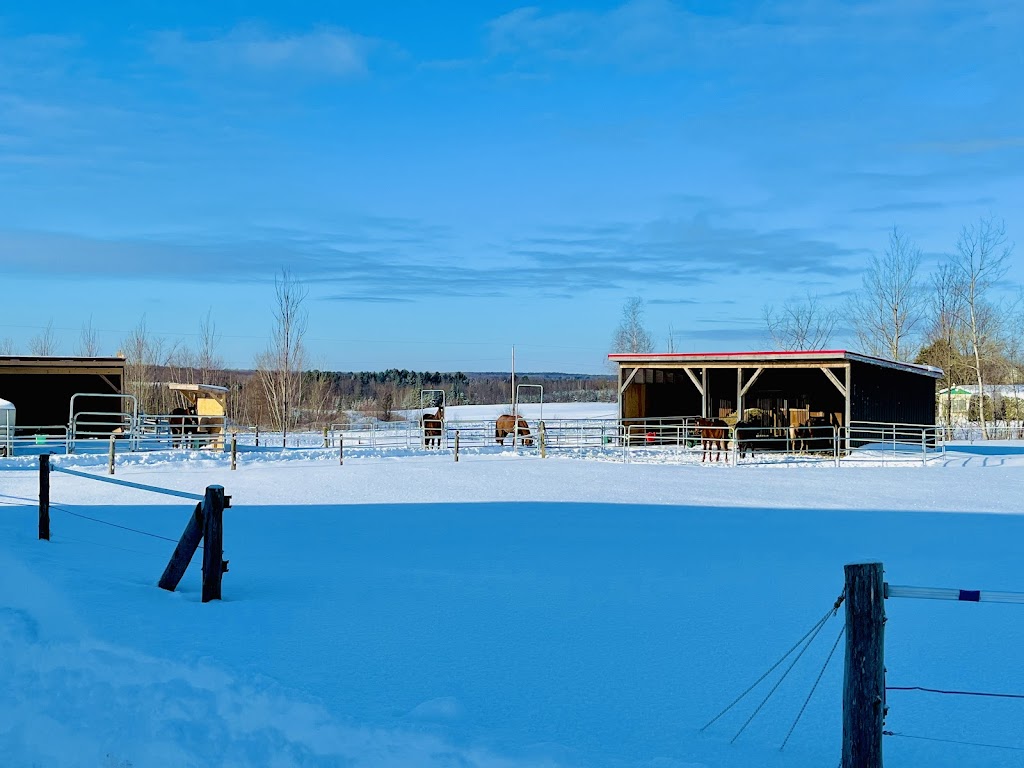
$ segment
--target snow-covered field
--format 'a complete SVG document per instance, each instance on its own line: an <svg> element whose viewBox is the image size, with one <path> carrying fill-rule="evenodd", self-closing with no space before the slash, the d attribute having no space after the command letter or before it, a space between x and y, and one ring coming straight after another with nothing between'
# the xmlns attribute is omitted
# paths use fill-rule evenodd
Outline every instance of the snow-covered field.
<svg viewBox="0 0 1024 768"><path fill-rule="evenodd" d="M192 510L188 501L62 474L52 474L52 542L36 540L37 473L33 457L0 460L0 750L3 766L142 768L150 766L743 766L835 766L839 761L842 644L784 751L778 751L839 632L841 618L831 619L797 666L735 743L730 741L769 690L763 685L703 733L699 729L757 678L826 612L842 588L843 564L881 559L893 584L1022 591L1024 443L953 445L942 460L891 466L808 464L742 467L630 463L495 449L464 454L347 449L343 467L332 450L244 451L233 473L226 455L169 452L119 457L117 479L199 493L209 484L223 484L234 503L225 513L225 554L230 560L222 602L201 604L198 557L175 594L154 587L174 546L176 541ZM891 599L887 603L886 656L889 685L1023 694L1024 674L1018 659L1024 635L1024 606ZM918 766L1021 766L1023 700L893 692L889 703L887 764ZM56 464L104 474L104 456L54 457Z"/></svg>

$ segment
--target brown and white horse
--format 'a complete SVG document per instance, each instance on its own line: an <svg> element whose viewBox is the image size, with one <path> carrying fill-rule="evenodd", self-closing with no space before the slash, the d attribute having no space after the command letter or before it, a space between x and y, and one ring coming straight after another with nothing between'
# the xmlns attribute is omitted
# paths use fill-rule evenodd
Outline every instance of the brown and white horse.
<svg viewBox="0 0 1024 768"><path fill-rule="evenodd" d="M429 448L433 446L439 448L441 447L441 438L443 433L444 409L443 405L438 407L435 413L426 413L421 416L421 425L423 429L424 441L425 447Z"/></svg>
<svg viewBox="0 0 1024 768"><path fill-rule="evenodd" d="M702 418L696 419L696 428L700 435L702 450L702 462L710 458L712 451L716 452L714 462L720 461L721 451L726 449L728 426L724 420L717 419Z"/></svg>

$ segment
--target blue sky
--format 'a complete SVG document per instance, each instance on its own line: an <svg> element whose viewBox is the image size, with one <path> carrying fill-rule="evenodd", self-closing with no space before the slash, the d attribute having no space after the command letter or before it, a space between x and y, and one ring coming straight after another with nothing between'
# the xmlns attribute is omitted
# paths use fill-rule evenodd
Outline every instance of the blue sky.
<svg viewBox="0 0 1024 768"><path fill-rule="evenodd" d="M400 3L154 2L4 4L0 8L0 307L0 334L21 349L51 321L62 352L72 353L89 318L110 354L144 316L149 331L191 344L210 310L227 364L248 368L271 334L274 275L284 267L308 283L310 361L328 369L502 370L515 343L518 369L600 372L624 299L637 294L647 299L647 324L663 349L671 325L683 352L762 348L761 307L812 292L839 304L897 224L934 259L952 248L959 228L985 214L1005 218L1010 238L1024 239L1024 7L1012 0L705 2ZM1020 248L1009 279L1020 283Z"/></svg>

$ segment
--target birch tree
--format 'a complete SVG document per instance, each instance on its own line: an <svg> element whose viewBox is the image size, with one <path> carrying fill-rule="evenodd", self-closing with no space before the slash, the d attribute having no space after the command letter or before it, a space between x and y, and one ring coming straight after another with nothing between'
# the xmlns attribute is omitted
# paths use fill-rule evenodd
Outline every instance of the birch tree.
<svg viewBox="0 0 1024 768"><path fill-rule="evenodd" d="M92 325L92 318L91 315L86 325L82 326L79 340L76 351L78 355L86 357L94 357L99 355L99 344L97 332Z"/></svg>
<svg viewBox="0 0 1024 768"><path fill-rule="evenodd" d="M623 307L621 319L613 338L612 347L612 353L643 353L652 352L654 345L653 338L649 331L644 327L643 320L645 308L643 299L638 296L628 298Z"/></svg>
<svg viewBox="0 0 1024 768"><path fill-rule="evenodd" d="M881 256L872 256L861 288L850 302L849 316L862 350L870 354L899 361L909 361L916 355L918 345L913 341L922 319L926 303L926 295L917 281L922 259L921 250L895 226L889 234L888 246Z"/></svg>
<svg viewBox="0 0 1024 768"><path fill-rule="evenodd" d="M53 326L52 318L41 333L33 337L30 341L30 354L40 356L49 356L57 354L57 341Z"/></svg>
<svg viewBox="0 0 1024 768"><path fill-rule="evenodd" d="M281 431L285 445L289 426L295 422L295 414L302 408L302 372L304 360L304 348L303 339L306 331L308 316L303 306L309 289L286 270L282 270L280 275L275 278L275 296L274 325L268 349L256 358L256 369L267 399L270 420L273 428Z"/></svg>
<svg viewBox="0 0 1024 768"><path fill-rule="evenodd" d="M950 262L956 278L955 284L958 294L960 321L965 333L973 377L979 388L979 401L984 403L984 366L988 358L997 352L999 324L998 311L992 300L993 289L1008 271L1007 261L1012 253L1012 245L1008 242L1004 222L990 217L981 219L975 224L967 225L962 229ZM982 407L980 422L984 439L988 439L987 415Z"/></svg>

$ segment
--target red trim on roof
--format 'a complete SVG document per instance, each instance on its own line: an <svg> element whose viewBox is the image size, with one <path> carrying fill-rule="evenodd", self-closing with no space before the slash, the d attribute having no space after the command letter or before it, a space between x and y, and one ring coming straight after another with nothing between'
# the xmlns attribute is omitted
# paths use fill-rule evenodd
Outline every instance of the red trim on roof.
<svg viewBox="0 0 1024 768"><path fill-rule="evenodd" d="M631 357L654 358L669 357L673 358L688 357L717 357L770 355L775 356L818 355L846 355L848 350L790 350L788 351L761 351L739 352L712 352L690 353L609 353L608 358L627 358Z"/></svg>

